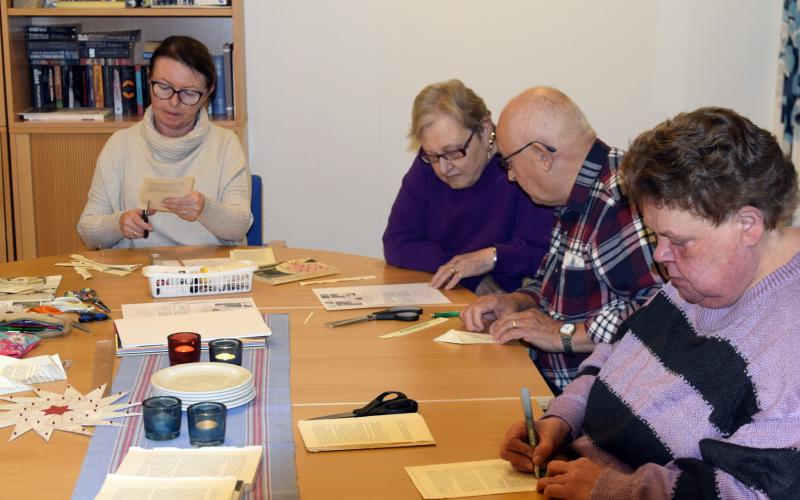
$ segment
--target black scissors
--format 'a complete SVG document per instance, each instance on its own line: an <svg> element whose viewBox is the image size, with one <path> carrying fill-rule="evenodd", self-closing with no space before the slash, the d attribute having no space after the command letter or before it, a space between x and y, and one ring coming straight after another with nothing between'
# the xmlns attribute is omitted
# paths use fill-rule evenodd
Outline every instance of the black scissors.
<svg viewBox="0 0 800 500"><path fill-rule="evenodd" d="M417 321L422 313L422 308L410 306L400 306L369 314L365 316L325 323L329 327L335 327L350 324L375 320L389 320L412 321Z"/></svg>
<svg viewBox="0 0 800 500"><path fill-rule="evenodd" d="M349 412L327 415L313 418L310 420L323 419L332 419L370 416L409 413L416 413L418 409L418 404L415 400L407 398L404 393L397 391L386 391L381 394L362 408L355 409ZM395 396L391 399L385 399L390 396Z"/></svg>

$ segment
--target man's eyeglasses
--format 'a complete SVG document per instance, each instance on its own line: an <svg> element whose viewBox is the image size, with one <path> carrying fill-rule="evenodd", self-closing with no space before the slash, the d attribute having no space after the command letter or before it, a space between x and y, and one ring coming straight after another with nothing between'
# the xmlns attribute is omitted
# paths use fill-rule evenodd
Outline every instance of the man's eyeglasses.
<svg viewBox="0 0 800 500"><path fill-rule="evenodd" d="M191 106L197 104L205 93L205 91L201 91L190 89L176 89L170 85L159 81L151 81L151 85L153 89L153 93L158 99L167 100L177 93L179 99L184 105Z"/></svg>
<svg viewBox="0 0 800 500"><path fill-rule="evenodd" d="M512 167L509 160L513 157L519 154L527 148L535 144L538 144L546 149L549 153L556 153L557 149L553 147L543 143L539 141L534 140L526 144L518 149L507 156L500 159L499 164L500 168L505 171L510 171Z"/></svg>
<svg viewBox="0 0 800 500"><path fill-rule="evenodd" d="M440 162L438 161L442 158L449 161L460 159L466 156L469 145L475 133L474 129L461 149L445 152L441 154L431 153L426 153L421 147L418 155L423 162L431 165Z"/></svg>

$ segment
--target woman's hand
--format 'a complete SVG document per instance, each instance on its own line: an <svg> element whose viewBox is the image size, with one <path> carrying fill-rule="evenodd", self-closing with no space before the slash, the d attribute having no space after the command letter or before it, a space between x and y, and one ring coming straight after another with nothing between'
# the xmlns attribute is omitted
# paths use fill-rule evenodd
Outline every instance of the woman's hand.
<svg viewBox="0 0 800 500"><path fill-rule="evenodd" d="M496 251L494 247L489 247L484 249L455 256L439 268L430 282L430 286L434 288L439 288L443 287L448 290L454 288L462 278L482 275L492 270L495 265L495 261Z"/></svg>
<svg viewBox="0 0 800 500"><path fill-rule="evenodd" d="M191 222L196 221L203 210L205 205L205 196L201 193L193 190L188 196L176 198L166 198L162 201L162 205L165 209L174 213L182 219Z"/></svg>
<svg viewBox="0 0 800 500"><path fill-rule="evenodd" d="M125 238L132 239L142 238L145 231L153 231L153 226L149 223L144 221L142 217L143 210L139 209L134 209L123 212L119 219L119 226L122 233ZM154 214L157 211L152 209L147 212L149 216Z"/></svg>

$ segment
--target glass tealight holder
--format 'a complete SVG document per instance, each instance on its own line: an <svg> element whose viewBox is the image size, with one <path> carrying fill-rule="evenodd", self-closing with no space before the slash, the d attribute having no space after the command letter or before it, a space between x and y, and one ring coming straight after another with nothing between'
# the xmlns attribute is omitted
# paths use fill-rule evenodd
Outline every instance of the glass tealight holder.
<svg viewBox="0 0 800 500"><path fill-rule="evenodd" d="M190 405L187 410L189 436L191 445L195 447L218 446L224 443L227 409L224 404L216 402L201 402Z"/></svg>
<svg viewBox="0 0 800 500"><path fill-rule="evenodd" d="M160 441L174 439L178 437L180 433L181 417L181 400L175 397L167 396L157 396L145 399L142 403L143 417L143 422L146 438Z"/></svg>
<svg viewBox="0 0 800 500"><path fill-rule="evenodd" d="M174 365L199 361L201 349L201 339L200 334L192 332L179 332L168 335L167 340L170 366Z"/></svg>
<svg viewBox="0 0 800 500"><path fill-rule="evenodd" d="M242 362L242 351L243 345L241 341L237 339L217 339L209 342L209 361L214 362L220 362L238 365L241 366Z"/></svg>

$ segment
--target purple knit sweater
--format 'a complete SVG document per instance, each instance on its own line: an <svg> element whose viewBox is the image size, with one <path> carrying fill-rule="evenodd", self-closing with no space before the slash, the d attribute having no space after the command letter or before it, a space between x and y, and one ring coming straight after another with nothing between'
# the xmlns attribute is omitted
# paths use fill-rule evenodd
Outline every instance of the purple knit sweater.
<svg viewBox="0 0 800 500"><path fill-rule="evenodd" d="M523 277L534 276L541 260L548 248L550 233L553 223L552 209L535 205L516 183L509 182L505 173L499 167L499 156L495 155L486 166L479 180L469 188L454 190L436 176L430 165L425 164L417 157L405 177L392 209L383 238L385 259L391 265L433 273L454 256L493 246L497 248L497 263L490 275L507 291L515 291L520 285ZM463 279L463 284L474 291L483 276Z"/></svg>
<svg viewBox="0 0 800 500"><path fill-rule="evenodd" d="M800 489L800 376L796 370L799 359L800 252L792 260L749 289L733 306L715 310L684 302L669 283L650 303L625 321L612 345L600 344L582 365L580 374L551 405L546 415L563 418L572 427L573 450L606 466L592 492L592 498L656 499L661 498L799 498Z"/></svg>

